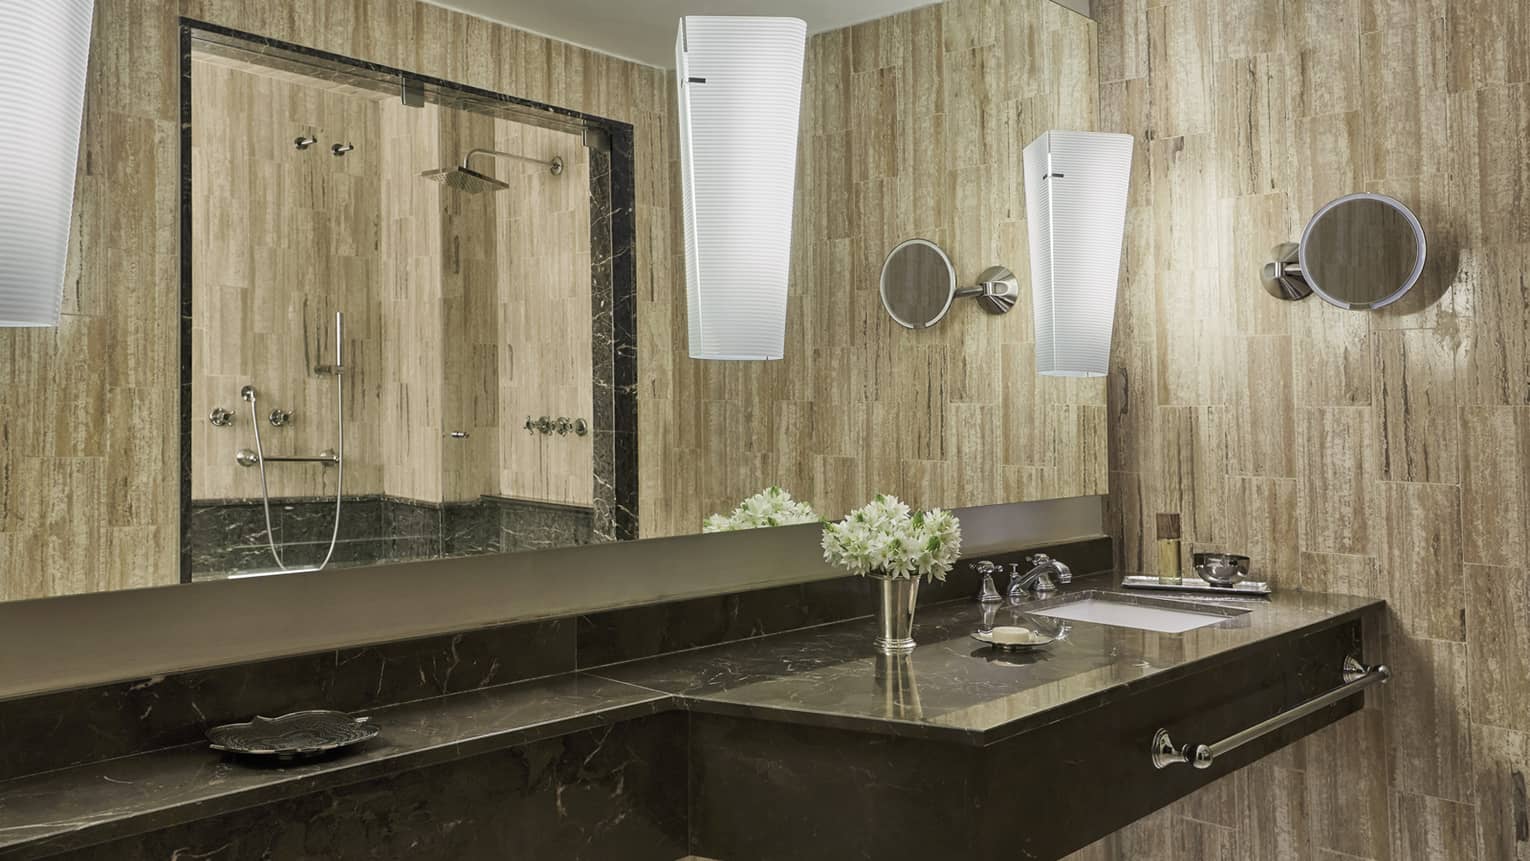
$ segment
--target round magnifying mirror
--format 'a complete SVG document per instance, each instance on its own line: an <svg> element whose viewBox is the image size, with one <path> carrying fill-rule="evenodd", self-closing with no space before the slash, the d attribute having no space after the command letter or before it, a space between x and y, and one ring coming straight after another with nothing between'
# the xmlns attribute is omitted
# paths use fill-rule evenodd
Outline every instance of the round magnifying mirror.
<svg viewBox="0 0 1530 861"><path fill-rule="evenodd" d="M1267 290L1282 298L1304 298L1311 291L1337 307L1356 310L1378 309L1398 301L1416 284L1422 274L1427 252L1426 236L1416 215L1398 200L1378 194L1352 194L1327 203L1309 221L1299 245L1288 244L1276 249L1277 260L1266 268L1264 282Z"/></svg>
<svg viewBox="0 0 1530 861"><path fill-rule="evenodd" d="M895 321L906 328L921 329L935 325L946 315L956 294L956 272L947 255L935 244L923 239L910 239L896 246L885 260L880 279L880 292L884 308Z"/></svg>

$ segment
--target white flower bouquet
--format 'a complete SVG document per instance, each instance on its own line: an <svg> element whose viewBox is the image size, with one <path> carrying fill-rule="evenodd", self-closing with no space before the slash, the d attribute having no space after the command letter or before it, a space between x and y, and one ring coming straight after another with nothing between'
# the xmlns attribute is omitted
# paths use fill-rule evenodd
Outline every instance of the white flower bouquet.
<svg viewBox="0 0 1530 861"><path fill-rule="evenodd" d="M703 522L703 532L710 533L782 526L819 521L820 517L809 503L792 499L791 494L778 487L772 486L746 499L729 515L713 514Z"/></svg>
<svg viewBox="0 0 1530 861"><path fill-rule="evenodd" d="M949 511L939 509L911 513L909 506L895 497L879 494L873 501L847 515L843 521L825 524L822 541L825 560L860 576L873 575L892 579L921 578L943 581L959 557L961 545L960 523Z"/></svg>

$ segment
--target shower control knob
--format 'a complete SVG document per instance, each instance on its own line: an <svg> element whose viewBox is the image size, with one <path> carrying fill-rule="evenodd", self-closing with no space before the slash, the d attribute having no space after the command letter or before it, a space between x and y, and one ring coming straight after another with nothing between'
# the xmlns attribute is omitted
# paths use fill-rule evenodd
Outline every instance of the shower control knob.
<svg viewBox="0 0 1530 861"><path fill-rule="evenodd" d="M543 416L536 420L535 426L536 430L543 435L547 435L551 434L555 426L553 420L547 416Z"/></svg>
<svg viewBox="0 0 1530 861"><path fill-rule="evenodd" d="M268 416L268 420L273 427L283 427L291 423L292 417L292 412L278 409L273 409Z"/></svg>
<svg viewBox="0 0 1530 861"><path fill-rule="evenodd" d="M234 418L234 414L228 409L221 407L216 407L209 413L209 422L216 427L226 427L232 425Z"/></svg>
<svg viewBox="0 0 1530 861"><path fill-rule="evenodd" d="M589 423L583 418L574 419L573 425L573 429L576 435L582 437L587 435L589 431Z"/></svg>
<svg viewBox="0 0 1530 861"><path fill-rule="evenodd" d="M573 423L568 417L559 417L556 421L555 426L556 430L559 435L567 435L573 428Z"/></svg>
<svg viewBox="0 0 1530 861"><path fill-rule="evenodd" d="M260 463L260 457L253 451L249 449L241 449L236 452L236 461L240 466L248 468L256 466Z"/></svg>

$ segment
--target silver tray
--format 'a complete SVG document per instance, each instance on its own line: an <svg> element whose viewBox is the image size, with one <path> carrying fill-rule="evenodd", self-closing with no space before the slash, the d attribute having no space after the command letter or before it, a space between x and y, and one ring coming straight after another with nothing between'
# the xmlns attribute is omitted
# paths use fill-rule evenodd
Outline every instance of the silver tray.
<svg viewBox="0 0 1530 861"><path fill-rule="evenodd" d="M290 759L316 756L366 741L378 735L380 728L366 717L354 718L341 712L325 710L305 710L273 718L258 716L246 723L225 724L211 729L206 733L212 749L236 754Z"/></svg>
<svg viewBox="0 0 1530 861"><path fill-rule="evenodd" d="M1180 584L1162 583L1156 576L1130 575L1123 578L1122 583L1123 588L1159 591L1166 591L1251 597L1268 596L1272 591L1268 582L1262 581L1245 580L1230 586L1222 586L1214 585L1192 574L1184 577Z"/></svg>

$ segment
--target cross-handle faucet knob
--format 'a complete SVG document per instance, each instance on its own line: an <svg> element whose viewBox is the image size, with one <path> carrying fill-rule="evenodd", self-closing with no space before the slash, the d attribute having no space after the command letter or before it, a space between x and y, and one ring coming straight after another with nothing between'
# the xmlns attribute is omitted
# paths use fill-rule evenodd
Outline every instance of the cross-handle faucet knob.
<svg viewBox="0 0 1530 861"><path fill-rule="evenodd" d="M982 581L977 600L985 604L1001 602L1002 598L998 592L993 579L993 574L1002 571L1002 566L986 559L973 564L974 570L982 575Z"/></svg>

